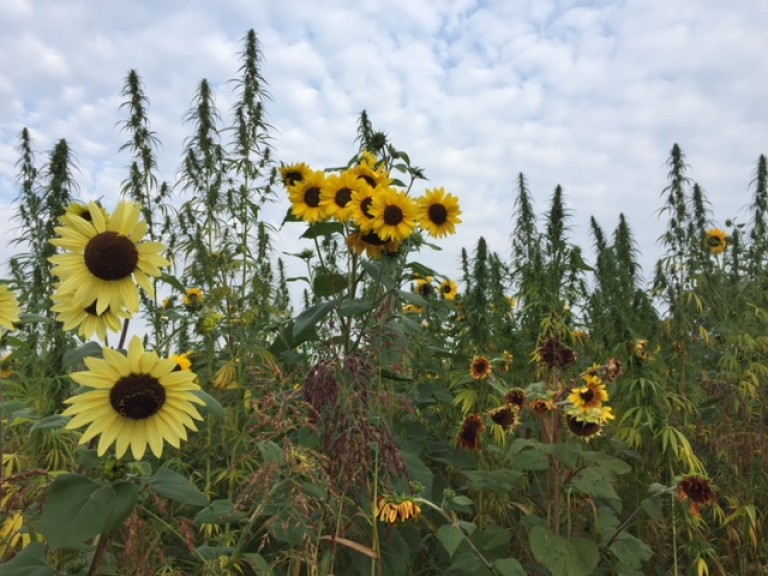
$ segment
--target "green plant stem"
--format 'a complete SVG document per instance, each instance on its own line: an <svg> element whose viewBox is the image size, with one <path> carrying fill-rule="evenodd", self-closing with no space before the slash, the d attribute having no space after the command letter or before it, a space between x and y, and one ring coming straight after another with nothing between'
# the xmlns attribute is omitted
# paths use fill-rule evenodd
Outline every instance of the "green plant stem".
<svg viewBox="0 0 768 576"><path fill-rule="evenodd" d="M106 552L110 537L112 532L105 534L99 534L95 551L86 576L97 576L99 573L105 552Z"/></svg>
<svg viewBox="0 0 768 576"><path fill-rule="evenodd" d="M604 548L610 548L611 545L616 539L630 524L642 509L642 502L617 528L615 532L605 545ZM664 490L651 495L649 498L654 498L665 494L674 492L676 487L672 486Z"/></svg>
<svg viewBox="0 0 768 576"><path fill-rule="evenodd" d="M126 318L124 320L118 344L117 349L121 349L124 347L127 336L128 328L130 324L130 319Z"/></svg>

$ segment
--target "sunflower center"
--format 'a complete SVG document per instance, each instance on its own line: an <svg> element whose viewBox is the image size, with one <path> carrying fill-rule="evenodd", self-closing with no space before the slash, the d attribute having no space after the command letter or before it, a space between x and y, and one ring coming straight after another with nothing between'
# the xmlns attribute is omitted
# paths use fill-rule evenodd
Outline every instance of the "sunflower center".
<svg viewBox="0 0 768 576"><path fill-rule="evenodd" d="M348 203L351 199L352 191L348 188L344 187L337 191L335 195L335 202L339 207L344 208Z"/></svg>
<svg viewBox="0 0 768 576"><path fill-rule="evenodd" d="M399 206L390 205L385 208L383 215L383 218L386 224L392 226L396 226L400 224L404 219L404 215L402 210Z"/></svg>
<svg viewBox="0 0 768 576"><path fill-rule="evenodd" d="M135 270L139 260L139 252L131 239L114 231L107 231L98 234L91 238L84 250L84 257L85 265L92 274L101 280L110 281L120 280L129 277Z"/></svg>
<svg viewBox="0 0 768 576"><path fill-rule="evenodd" d="M299 182L303 181L303 174L298 171L292 171L285 174L284 178L288 185L292 186Z"/></svg>
<svg viewBox="0 0 768 576"><path fill-rule="evenodd" d="M568 417L567 422L569 428L575 435L583 437L589 437L598 433L601 427L599 423L583 421L573 417Z"/></svg>
<svg viewBox="0 0 768 576"><path fill-rule="evenodd" d="M376 179L372 176L368 175L360 175L357 179L361 179L367 183L371 188L375 188L377 184L377 183Z"/></svg>
<svg viewBox="0 0 768 576"><path fill-rule="evenodd" d="M381 246L385 244L385 241L380 238L376 232L371 232L361 237L361 238L365 243L376 246Z"/></svg>
<svg viewBox="0 0 768 576"><path fill-rule="evenodd" d="M446 284L442 286L442 292L445 294L450 294L452 291L452 287L448 284Z"/></svg>
<svg viewBox="0 0 768 576"><path fill-rule="evenodd" d="M487 368L487 364L486 362L481 360L482 361L477 361L475 364L475 372L479 374L483 374L486 372Z"/></svg>
<svg viewBox="0 0 768 576"><path fill-rule="evenodd" d="M360 203L360 208L363 213L367 218L371 219L374 217L370 214L369 209L372 203L373 199L372 197L365 197Z"/></svg>
<svg viewBox="0 0 768 576"><path fill-rule="evenodd" d="M437 225L441 225L446 222L448 218L448 214L446 209L444 205L440 204L433 204L429 206L428 212L428 216L430 221Z"/></svg>
<svg viewBox="0 0 768 576"><path fill-rule="evenodd" d="M580 397L584 402L588 402L592 401L595 397L595 392L591 389L587 389L587 390L580 393Z"/></svg>
<svg viewBox="0 0 768 576"><path fill-rule="evenodd" d="M99 317L105 314L109 311L109 305L102 314L98 314L96 306L98 301L94 301L92 304L84 308L84 312L92 316Z"/></svg>
<svg viewBox="0 0 768 576"><path fill-rule="evenodd" d="M314 208L318 207L320 203L320 188L315 186L316 187L311 187L306 190L304 196L304 201L307 206Z"/></svg>
<svg viewBox="0 0 768 576"><path fill-rule="evenodd" d="M166 402L166 391L157 378L145 373L132 373L121 378L115 383L110 391L110 402L115 411L124 417L133 420L142 420L157 414Z"/></svg>

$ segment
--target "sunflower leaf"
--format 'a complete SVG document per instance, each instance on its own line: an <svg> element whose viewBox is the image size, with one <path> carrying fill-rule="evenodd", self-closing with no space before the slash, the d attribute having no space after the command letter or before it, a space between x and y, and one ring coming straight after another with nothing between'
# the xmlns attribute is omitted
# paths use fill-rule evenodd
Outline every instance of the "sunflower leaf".
<svg viewBox="0 0 768 576"><path fill-rule="evenodd" d="M596 568L600 558L598 547L594 542L585 538L577 538L570 540L552 533L548 527L537 526L531 529L529 536L532 551L537 560L553 573L559 576L588 576Z"/></svg>
<svg viewBox="0 0 768 576"><path fill-rule="evenodd" d="M97 343L92 341L65 353L62 360L62 368L66 371L76 365L83 364L86 357L93 357L102 358L102 347Z"/></svg>
<svg viewBox="0 0 768 576"><path fill-rule="evenodd" d="M30 542L24 549L14 556L11 560L0 565L0 576L54 576L57 572L47 564L45 560L45 546L39 542Z"/></svg>
<svg viewBox="0 0 768 576"><path fill-rule="evenodd" d="M186 477L166 467L162 466L155 472L155 474L147 479L147 485L158 495L174 501L195 506L202 507L209 504L207 497Z"/></svg>
<svg viewBox="0 0 768 576"><path fill-rule="evenodd" d="M462 531L458 526L452 525L443 525L438 529L437 534L438 539L448 553L449 557L453 557L456 550L463 540L464 539L464 535Z"/></svg>

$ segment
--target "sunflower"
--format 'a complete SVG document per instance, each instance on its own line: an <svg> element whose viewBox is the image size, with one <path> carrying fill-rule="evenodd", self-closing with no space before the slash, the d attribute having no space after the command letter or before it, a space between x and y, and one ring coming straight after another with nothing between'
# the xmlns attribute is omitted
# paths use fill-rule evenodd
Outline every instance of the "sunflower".
<svg viewBox="0 0 768 576"><path fill-rule="evenodd" d="M510 391L506 396L506 402L515 406L519 409L524 409L526 402L525 391L519 388L515 388Z"/></svg>
<svg viewBox="0 0 768 576"><path fill-rule="evenodd" d="M370 209L373 202L378 193L378 191L363 182L358 184L352 195L349 205L350 215L351 220L358 225L363 232L368 232L373 230L373 224L374 216L370 213Z"/></svg>
<svg viewBox="0 0 768 576"><path fill-rule="evenodd" d="M586 375L586 385L575 389L570 393L567 399L573 406L582 410L598 408L609 399L608 393L600 377L596 375Z"/></svg>
<svg viewBox="0 0 768 576"><path fill-rule="evenodd" d="M520 424L519 411L518 407L510 402L504 405L491 410L490 416L494 423L500 426L503 430L508 432L513 430Z"/></svg>
<svg viewBox="0 0 768 576"><path fill-rule="evenodd" d="M566 415L566 422L569 429L573 434L583 439L588 440L601 434L602 426L600 422L586 420L570 415Z"/></svg>
<svg viewBox="0 0 768 576"><path fill-rule="evenodd" d="M94 201L89 204L90 221L73 214L66 225L54 229L59 236L51 240L51 244L66 249L65 253L48 258L53 265L52 272L63 280L59 288L62 293L72 292L74 300L86 306L96 301L96 313L101 314L108 308L115 310L127 309L131 313L137 312L139 307L138 289L136 282L150 294L154 292L149 277L160 275L160 267L168 266L170 262L160 254L165 247L159 242L141 242L147 231L147 225L141 218L141 207L133 202L121 201L111 216L105 217L102 209Z"/></svg>
<svg viewBox="0 0 768 576"><path fill-rule="evenodd" d="M369 164L367 161L357 166L350 168L350 172L354 175L356 179L365 183L373 189L380 187L387 187L392 181L388 172L382 168L374 168L375 164Z"/></svg>
<svg viewBox="0 0 768 576"><path fill-rule="evenodd" d="M529 407L536 415L540 416L544 416L548 414L557 410L557 407L554 401L550 398L538 398L532 399L529 403Z"/></svg>
<svg viewBox="0 0 768 576"><path fill-rule="evenodd" d="M455 234L455 226L463 221L459 218L462 212L459 206L458 198L448 193L442 188L429 189L425 191L425 196L416 200L418 207L418 219L422 226L432 237L441 238L447 235Z"/></svg>
<svg viewBox="0 0 768 576"><path fill-rule="evenodd" d="M115 333L121 330L123 319L128 318L132 315L124 310L120 311L114 310L108 306L100 315L96 310L96 300L89 305L84 306L75 299L73 291L64 293L59 289L52 296L54 303L50 310L57 313L57 321L63 323L63 329L67 331L77 329L79 335L86 339L90 339L97 335L100 340L105 341L109 332Z"/></svg>
<svg viewBox="0 0 768 576"><path fill-rule="evenodd" d="M446 279L441 283L440 288L440 292L442 297L446 300L452 301L456 299L458 295L458 283L454 280L450 279Z"/></svg>
<svg viewBox="0 0 768 576"><path fill-rule="evenodd" d="M420 315L426 313L424 308L414 304L405 304L402 308L402 312L407 315L410 314L416 314Z"/></svg>
<svg viewBox="0 0 768 576"><path fill-rule="evenodd" d="M394 524L398 522L403 522L411 518L418 519L421 513L421 508L411 497L381 497L378 502L373 515L380 520L378 521Z"/></svg>
<svg viewBox="0 0 768 576"><path fill-rule="evenodd" d="M175 354L170 357L177 364L173 371L191 371L192 366L192 362L189 353L184 353L180 354Z"/></svg>
<svg viewBox="0 0 768 576"><path fill-rule="evenodd" d="M361 231L351 234L347 238L347 244L352 251L359 255L365 252L369 258L375 259L379 259L385 254L395 254L399 249L401 243L390 240L391 241L383 241L375 232L370 232L364 233Z"/></svg>
<svg viewBox="0 0 768 576"><path fill-rule="evenodd" d="M305 163L298 163L296 164L286 165L282 166L279 170L281 178L285 187L288 188L295 186L306 180L309 175L314 171Z"/></svg>
<svg viewBox="0 0 768 576"><path fill-rule="evenodd" d="M458 443L460 447L468 449L479 450L481 447L481 436L482 432L485 428L482 418L477 414L472 414L466 417L462 424L460 432L458 436Z"/></svg>
<svg viewBox="0 0 768 576"><path fill-rule="evenodd" d="M5 284L0 284L0 325L8 330L14 330L14 323L21 322L19 317L20 309L16 294Z"/></svg>
<svg viewBox="0 0 768 576"><path fill-rule="evenodd" d="M390 187L385 187L374 198L368 212L373 216L372 227L383 240L404 241L411 235L418 223L416 217L416 205L413 199L405 193Z"/></svg>
<svg viewBox="0 0 768 576"><path fill-rule="evenodd" d="M691 511L696 517L700 516L700 508L706 506L711 502L716 501L716 494L707 478L699 475L686 475L678 482L678 494L680 499L684 501L688 499L691 503Z"/></svg>
<svg viewBox="0 0 768 576"><path fill-rule="evenodd" d="M130 447L135 460L143 459L147 446L160 459L165 441L178 449L181 440L187 440L187 428L197 431L194 420L203 420L194 404L204 405L204 401L194 393L200 389L195 382L196 374L188 371L175 371L177 364L173 359L161 359L155 352L145 352L141 339L135 335L129 344L127 356L107 347L103 349L104 359L85 357L85 363L89 370L71 374L72 379L79 384L94 389L68 398L65 403L71 405L61 414L73 417L67 425L67 430L88 426L79 441L83 445L100 435L97 451L100 457L115 443L116 457L121 458Z"/></svg>
<svg viewBox="0 0 768 576"><path fill-rule="evenodd" d="M205 298L204 291L200 288L194 287L192 288L188 288L183 298L183 302L186 308L192 310L199 310L203 305Z"/></svg>
<svg viewBox="0 0 768 576"><path fill-rule="evenodd" d="M359 182L355 176L351 171L348 170L338 174L333 175L325 179L321 190L320 201L320 205L325 211L327 217L331 217L340 222L346 222L350 219L352 210L351 202L353 193L359 186Z"/></svg>
<svg viewBox="0 0 768 576"><path fill-rule="evenodd" d="M553 338L547 338L541 344L534 354L536 360L550 368L562 368L567 366L576 362L576 356L573 350L564 344Z"/></svg>
<svg viewBox="0 0 768 576"><path fill-rule="evenodd" d="M485 380L492 374L492 366L490 360L484 356L480 355L476 355L471 362L470 375L476 380Z"/></svg>
<svg viewBox="0 0 768 576"><path fill-rule="evenodd" d="M717 255L725 252L727 245L727 233L721 229L715 228L706 232L706 244L710 252Z"/></svg>
<svg viewBox="0 0 768 576"><path fill-rule="evenodd" d="M435 290L433 284L432 285L434 278L431 276L426 276L428 277L418 279L414 288L413 286L413 291L421 296L426 299L431 298L434 294Z"/></svg>
<svg viewBox="0 0 768 576"><path fill-rule="evenodd" d="M322 170L318 171L310 171L303 180L295 185L288 188L290 201L292 205L292 212L296 217L309 223L314 223L323 221L327 218L326 209L320 205L321 192L325 178L325 173Z"/></svg>

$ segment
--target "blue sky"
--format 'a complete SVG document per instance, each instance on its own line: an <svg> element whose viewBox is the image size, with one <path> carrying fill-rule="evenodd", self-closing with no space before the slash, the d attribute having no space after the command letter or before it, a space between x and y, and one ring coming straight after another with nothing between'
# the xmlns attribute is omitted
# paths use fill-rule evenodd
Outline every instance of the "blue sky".
<svg viewBox="0 0 768 576"><path fill-rule="evenodd" d="M743 207L751 201L750 183L758 156L768 152L768 66L765 24L768 20L768 2L749 0L639 0L582 2L565 0L410 0L368 1L262 0L175 1L3 0L0 4L0 216L8 222L14 214L16 146L22 127L31 129L40 162L59 138L66 138L77 157L81 198L102 198L109 207L116 202L129 159L117 150L123 142L119 94L128 70L137 69L149 98L152 127L163 144L159 158L159 177L173 184L189 128L182 121L202 77L216 88L218 106L226 119L233 99L228 80L236 77L243 35L253 27L262 43L265 76L272 99L267 110L278 160L304 161L318 168L342 164L354 153L356 120L361 110L426 172L430 186L443 186L461 199L465 219L457 235L441 243L445 250L419 258L450 275L457 270L460 247L473 248L481 234L502 256L509 256L509 236L514 215L514 179L519 172L526 174L538 213L545 214L555 185L562 184L571 217L572 238L590 253L589 216L610 233L624 211L638 242L646 275L660 253L656 241L666 224L656 217L666 179L665 161L675 141L686 151L691 177L701 184L712 205L713 224L723 226L726 219L749 220ZM281 251L296 252L300 228L285 227L276 242ZM288 205L285 201L271 211L277 223ZM15 231L5 226L1 236L12 239ZM3 262L12 253L0 249Z"/></svg>

